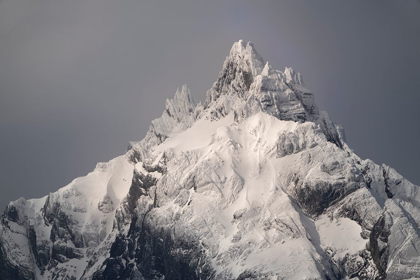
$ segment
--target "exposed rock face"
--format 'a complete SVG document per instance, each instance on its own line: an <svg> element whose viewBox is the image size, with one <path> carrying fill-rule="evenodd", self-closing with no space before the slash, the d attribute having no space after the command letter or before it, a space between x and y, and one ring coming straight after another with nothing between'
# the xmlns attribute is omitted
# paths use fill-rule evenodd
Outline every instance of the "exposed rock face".
<svg viewBox="0 0 420 280"><path fill-rule="evenodd" d="M93 279L97 280L120 279L407 279L420 277L420 188L410 183L390 167L377 165L369 160L362 160L348 148L342 128L330 120L327 113L318 110L313 95L304 85L302 76L289 67L283 72L274 69L258 55L252 44L239 41L232 48L214 85L208 92L204 105L195 104L187 87L177 90L174 99L167 101L165 110L160 118L153 121L148 133L142 141L130 143L127 153L106 163L99 163L94 171L44 198L11 202L2 216L0 226L0 274L2 279Z"/></svg>

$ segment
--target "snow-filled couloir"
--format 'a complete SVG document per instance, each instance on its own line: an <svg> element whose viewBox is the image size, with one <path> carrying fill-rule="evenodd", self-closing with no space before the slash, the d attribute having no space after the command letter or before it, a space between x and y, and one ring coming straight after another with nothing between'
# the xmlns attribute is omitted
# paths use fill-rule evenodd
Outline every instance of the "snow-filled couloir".
<svg viewBox="0 0 420 280"><path fill-rule="evenodd" d="M3 279L292 279L420 279L420 188L412 184L390 167L359 158L346 144L342 127L331 121L327 113L318 110L312 92L306 88L301 75L290 68L280 71L274 69L258 55L251 42L245 44L242 40L234 44L213 87L208 91L204 104L196 104L186 86L177 90L174 99L168 100L162 116L153 121L145 138L139 142L131 142L127 153L106 163L99 163L94 171L44 198L26 200L22 198L7 205L0 224L0 272Z"/></svg>

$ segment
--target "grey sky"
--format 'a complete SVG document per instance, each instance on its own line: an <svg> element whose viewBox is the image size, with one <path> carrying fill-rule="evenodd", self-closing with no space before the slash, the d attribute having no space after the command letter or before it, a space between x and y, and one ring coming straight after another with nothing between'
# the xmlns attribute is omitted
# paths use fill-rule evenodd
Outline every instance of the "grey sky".
<svg viewBox="0 0 420 280"><path fill-rule="evenodd" d="M185 83L189 86L196 100L203 100L206 92L215 80L233 43L238 40L253 41L257 51L277 69L289 66L302 73L306 84L315 94L317 105L345 127L349 145L362 157L390 165L414 183L420 184L419 158L420 84L420 1L207 1L202 3L173 1L166 2L130 0L1 0L0 8L0 208L21 196L28 198L43 196L92 171L98 161L106 161L125 152L128 141L143 139L151 120L162 114L165 98L171 98L178 87Z"/></svg>

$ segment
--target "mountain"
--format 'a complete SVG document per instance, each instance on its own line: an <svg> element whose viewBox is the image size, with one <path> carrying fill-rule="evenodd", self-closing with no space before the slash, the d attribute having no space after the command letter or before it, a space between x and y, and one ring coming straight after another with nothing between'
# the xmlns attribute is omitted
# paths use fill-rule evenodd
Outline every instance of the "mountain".
<svg viewBox="0 0 420 280"><path fill-rule="evenodd" d="M258 55L252 43L240 41L234 44L215 83L207 93L205 102L196 104L186 86L177 90L173 99L166 102L166 108L161 117L153 121L145 138L139 142L130 142L127 153L106 163L98 163L94 171L43 198L26 200L22 198L9 204L1 217L0 230L0 279L90 279L99 280L124 279L420 279L420 190L390 167L359 158L347 145L343 128L330 120L327 113L317 109L312 92L305 87L302 76L289 67L282 72L274 69Z"/></svg>

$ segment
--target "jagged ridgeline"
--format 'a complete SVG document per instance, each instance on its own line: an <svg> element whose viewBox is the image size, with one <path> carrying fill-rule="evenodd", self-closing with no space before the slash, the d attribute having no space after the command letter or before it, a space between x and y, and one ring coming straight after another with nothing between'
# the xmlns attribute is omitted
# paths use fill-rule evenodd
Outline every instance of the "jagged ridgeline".
<svg viewBox="0 0 420 280"><path fill-rule="evenodd" d="M258 55L252 44L239 41L234 44L213 87L208 91L204 104L196 104L186 86L178 89L173 100L167 100L165 110L160 118L153 121L143 141L130 143L127 153L106 163L99 163L93 172L42 198L26 200L22 198L9 204L1 218L0 229L0 279L89 279L100 280L123 279L410 279L420 278L420 200L419 187L412 184L390 167L359 158L346 144L343 129L329 119L328 114L317 109L312 92L306 88L301 75L290 68L280 71L274 69Z"/></svg>

